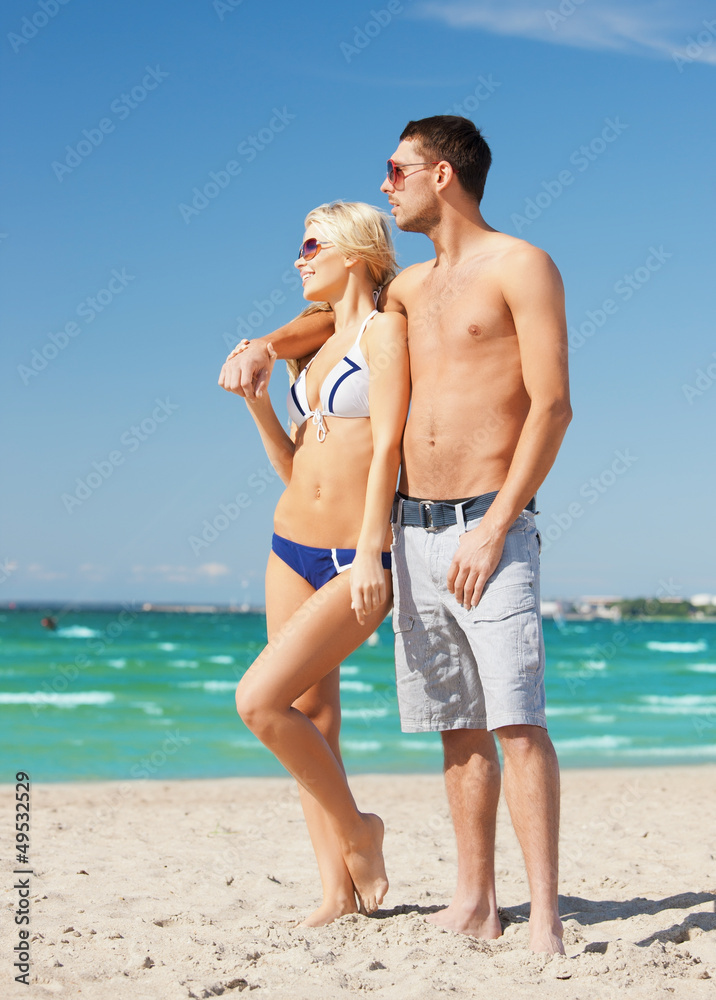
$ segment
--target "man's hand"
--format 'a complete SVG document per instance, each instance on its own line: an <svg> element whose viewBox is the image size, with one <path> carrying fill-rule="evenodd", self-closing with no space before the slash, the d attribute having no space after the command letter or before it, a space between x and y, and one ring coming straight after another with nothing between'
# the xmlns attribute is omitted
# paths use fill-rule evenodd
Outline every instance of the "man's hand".
<svg viewBox="0 0 716 1000"><path fill-rule="evenodd" d="M474 608L478 604L485 586L497 567L504 549L505 535L494 531L483 522L460 536L458 549L449 568L447 579L448 590L453 593L458 603L468 608Z"/></svg>
<svg viewBox="0 0 716 1000"><path fill-rule="evenodd" d="M221 370L218 384L226 390L251 400L261 396L268 385L275 355L272 357L268 346L258 342L241 341L227 358Z"/></svg>

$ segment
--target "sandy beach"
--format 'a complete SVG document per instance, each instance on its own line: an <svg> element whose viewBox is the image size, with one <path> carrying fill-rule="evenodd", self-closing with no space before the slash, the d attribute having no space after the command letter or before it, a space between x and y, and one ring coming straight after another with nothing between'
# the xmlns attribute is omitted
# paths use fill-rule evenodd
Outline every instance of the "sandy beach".
<svg viewBox="0 0 716 1000"><path fill-rule="evenodd" d="M5 853L2 997L81 997L90 1000L179 1000L249 992L276 1000L309 1000L367 994L379 998L563 998L567 1000L610 1000L624 992L631 998L678 997L690 1000L716 996L716 766L563 772L561 908L568 957L551 959L527 951L528 893L521 856L503 800L500 806L496 868L504 934L498 942L482 942L433 928L424 916L447 903L455 880L455 849L440 775L366 775L352 779L359 806L380 812L386 821L385 855L392 887L382 909L372 918L352 914L323 929L299 929L294 924L320 902L317 872L293 784L287 779L237 779L33 785L30 864L30 988L13 981L13 948L18 942L13 916L19 901L11 857ZM0 785L0 826L3 844L10 844L15 786Z"/></svg>

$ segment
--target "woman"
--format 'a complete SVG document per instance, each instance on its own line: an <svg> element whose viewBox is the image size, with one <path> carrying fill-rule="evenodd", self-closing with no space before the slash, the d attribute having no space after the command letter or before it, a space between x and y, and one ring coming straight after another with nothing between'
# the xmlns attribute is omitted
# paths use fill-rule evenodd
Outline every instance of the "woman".
<svg viewBox="0 0 716 1000"><path fill-rule="evenodd" d="M391 604L389 516L400 462L401 439L409 403L409 376L405 319L397 314L378 314L374 307L378 289L395 275L395 263L388 217L367 204L339 202L314 209L306 219L305 237L296 262L306 299L331 305L336 330L292 384L287 405L296 430L294 440L285 432L266 393L248 404L270 459L287 486L275 510L273 542L266 572L267 646L238 684L236 702L241 719L298 780L304 813L317 858L323 889L323 904L303 923L316 927L358 909L373 913L388 889L382 855L383 823L376 815L359 813L346 780L339 748L339 664L378 627Z"/></svg>

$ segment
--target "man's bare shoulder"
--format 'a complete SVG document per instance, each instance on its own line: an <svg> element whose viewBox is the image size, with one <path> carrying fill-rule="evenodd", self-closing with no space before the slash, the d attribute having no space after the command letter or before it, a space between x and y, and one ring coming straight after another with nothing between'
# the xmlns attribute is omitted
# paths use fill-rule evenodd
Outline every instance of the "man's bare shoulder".
<svg viewBox="0 0 716 1000"><path fill-rule="evenodd" d="M435 267L435 258L411 265L401 270L392 283L399 282L408 285L420 280L429 271Z"/></svg>
<svg viewBox="0 0 716 1000"><path fill-rule="evenodd" d="M528 272L536 271L539 275L551 272L558 275L557 268L549 254L545 251L524 240L502 233L495 233L492 248L501 276L509 278L513 275L521 276Z"/></svg>
<svg viewBox="0 0 716 1000"><path fill-rule="evenodd" d="M391 303L402 302L415 290L435 266L435 259L422 261L418 264L411 264L394 277L392 281L384 287L380 299L381 307L391 309Z"/></svg>

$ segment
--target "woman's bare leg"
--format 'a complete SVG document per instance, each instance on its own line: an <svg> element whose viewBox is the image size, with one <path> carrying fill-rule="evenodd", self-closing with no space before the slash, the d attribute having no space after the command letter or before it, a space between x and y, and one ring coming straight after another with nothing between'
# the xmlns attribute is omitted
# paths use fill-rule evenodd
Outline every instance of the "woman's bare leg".
<svg viewBox="0 0 716 1000"><path fill-rule="evenodd" d="M340 843L342 854L361 902L368 912L373 912L381 902L388 887L382 856L383 823L376 815L359 813L347 783L344 771L327 741L312 722L292 705L297 699L332 671L343 659L366 639L387 612L389 600L361 626L350 606L350 584L348 573L336 577L307 599L301 607L275 634L265 649L243 677L237 689L237 710L246 724L329 814Z"/></svg>
<svg viewBox="0 0 716 1000"><path fill-rule="evenodd" d="M340 844L330 817L312 794L299 784L299 790L304 814L318 864L323 891L323 904L303 921L303 926L321 926L349 913L358 911L352 879L344 861ZM295 702L294 706L311 720L325 738L338 762L343 768L339 745L340 717L339 694L339 668L337 668Z"/></svg>
<svg viewBox="0 0 716 1000"><path fill-rule="evenodd" d="M301 803L317 862L323 891L323 904L303 921L303 926L321 926L341 916L358 910L351 878L344 861L339 842L330 819L317 801L299 784ZM269 557L266 575L266 612L269 641L286 622L315 591L311 585L272 552ZM339 665L297 700L293 705L311 720L327 741L338 761L342 764L339 747L340 719Z"/></svg>

